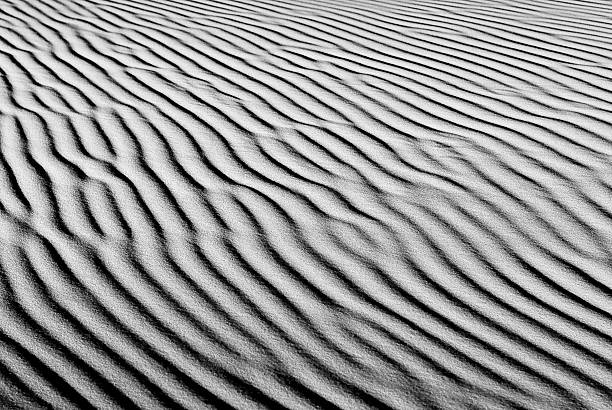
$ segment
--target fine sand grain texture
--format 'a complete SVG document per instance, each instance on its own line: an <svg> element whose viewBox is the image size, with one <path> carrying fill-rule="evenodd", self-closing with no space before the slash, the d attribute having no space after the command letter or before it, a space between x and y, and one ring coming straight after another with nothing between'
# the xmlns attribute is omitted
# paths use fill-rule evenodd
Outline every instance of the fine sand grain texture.
<svg viewBox="0 0 612 410"><path fill-rule="evenodd" d="M603 0L0 0L0 409L209 409L612 409L612 2Z"/></svg>

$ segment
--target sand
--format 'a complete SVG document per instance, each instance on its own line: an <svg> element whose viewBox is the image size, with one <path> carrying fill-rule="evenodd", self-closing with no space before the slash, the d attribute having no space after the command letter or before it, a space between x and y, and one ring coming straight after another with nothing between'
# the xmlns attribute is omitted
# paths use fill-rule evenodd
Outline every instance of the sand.
<svg viewBox="0 0 612 410"><path fill-rule="evenodd" d="M271 409L608 409L612 407L612 8L610 1L345 0L1 0L0 5L0 409L202 409L206 408Z"/></svg>

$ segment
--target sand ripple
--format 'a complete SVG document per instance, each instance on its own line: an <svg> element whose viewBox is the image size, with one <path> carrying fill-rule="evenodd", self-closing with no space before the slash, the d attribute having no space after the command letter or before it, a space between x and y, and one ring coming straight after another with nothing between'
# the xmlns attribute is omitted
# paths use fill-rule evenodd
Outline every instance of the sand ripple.
<svg viewBox="0 0 612 410"><path fill-rule="evenodd" d="M612 5L607 1L235 0L1 0L0 5L0 407L76 409L333 408L456 409L464 408L611 409L612 403Z"/></svg>

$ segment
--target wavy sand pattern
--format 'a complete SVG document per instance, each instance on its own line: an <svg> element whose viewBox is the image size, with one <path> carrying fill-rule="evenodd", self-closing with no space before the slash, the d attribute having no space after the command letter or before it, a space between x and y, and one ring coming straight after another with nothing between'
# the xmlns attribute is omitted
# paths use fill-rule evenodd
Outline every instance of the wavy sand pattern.
<svg viewBox="0 0 612 410"><path fill-rule="evenodd" d="M226 408L459 409L464 408L607 409L612 407L612 10L610 1L477 0L0 0L0 408L115 409Z"/></svg>

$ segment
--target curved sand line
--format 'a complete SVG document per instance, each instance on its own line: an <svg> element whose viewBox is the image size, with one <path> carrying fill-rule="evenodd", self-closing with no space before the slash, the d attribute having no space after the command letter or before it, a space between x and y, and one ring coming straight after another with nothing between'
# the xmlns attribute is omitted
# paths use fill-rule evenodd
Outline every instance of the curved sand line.
<svg viewBox="0 0 612 410"><path fill-rule="evenodd" d="M116 409L201 408L445 408L608 409L612 402L612 8L608 1L584 1L214 0L2 0L0 14L0 408Z"/></svg>

